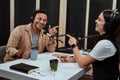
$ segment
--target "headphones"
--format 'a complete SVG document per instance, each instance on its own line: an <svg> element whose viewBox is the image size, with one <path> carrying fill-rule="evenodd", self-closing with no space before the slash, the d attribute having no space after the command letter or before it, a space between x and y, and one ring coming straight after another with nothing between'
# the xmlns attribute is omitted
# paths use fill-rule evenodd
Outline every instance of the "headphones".
<svg viewBox="0 0 120 80"><path fill-rule="evenodd" d="M48 18L48 14L44 11L40 10L36 10L34 11L33 12L33 13L31 17L30 18L31 22L33 23L34 20L37 13L42 13L47 15Z"/></svg>
<svg viewBox="0 0 120 80"><path fill-rule="evenodd" d="M109 16L108 19L104 25L104 30L108 33L112 33L115 26L115 23L114 22L116 18L117 13L118 14L117 10L118 12L118 9L116 9L112 10L112 13L110 14L110 18Z"/></svg>

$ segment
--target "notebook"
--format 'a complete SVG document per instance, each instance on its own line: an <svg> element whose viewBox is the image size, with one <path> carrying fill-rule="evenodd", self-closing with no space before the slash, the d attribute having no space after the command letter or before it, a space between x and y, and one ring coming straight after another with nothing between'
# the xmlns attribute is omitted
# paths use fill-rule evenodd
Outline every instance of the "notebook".
<svg viewBox="0 0 120 80"><path fill-rule="evenodd" d="M11 64L10 69L18 71L29 74L30 73L34 72L39 70L39 67L31 65L24 63L20 63L16 64L12 65Z"/></svg>

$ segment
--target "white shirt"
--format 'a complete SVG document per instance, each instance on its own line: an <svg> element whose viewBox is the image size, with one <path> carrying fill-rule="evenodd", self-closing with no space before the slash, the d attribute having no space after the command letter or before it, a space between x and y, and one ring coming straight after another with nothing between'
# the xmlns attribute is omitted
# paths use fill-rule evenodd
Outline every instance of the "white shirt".
<svg viewBox="0 0 120 80"><path fill-rule="evenodd" d="M111 41L107 40L100 40L93 49L90 53L90 57L91 56L96 59L96 60L101 61L105 59L114 55L117 50Z"/></svg>

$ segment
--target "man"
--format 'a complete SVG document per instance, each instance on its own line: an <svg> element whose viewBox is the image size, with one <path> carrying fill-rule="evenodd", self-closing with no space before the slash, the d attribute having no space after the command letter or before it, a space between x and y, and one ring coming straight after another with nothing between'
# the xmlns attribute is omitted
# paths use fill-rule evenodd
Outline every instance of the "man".
<svg viewBox="0 0 120 80"><path fill-rule="evenodd" d="M4 59L4 62L13 60L21 58L27 59L30 58L30 50L38 50L38 53L41 53L45 51L43 50L51 51L55 51L57 43L56 44L56 40L55 40L44 33L46 31L42 28L45 28L46 25L48 20L48 16L46 12L38 10L36 11L35 11L32 17L32 22L26 25L21 25L15 28L12 32L10 36L7 44L7 48L6 51L7 53ZM56 28L58 28L58 26L53 27L49 26L48 32L52 35L55 35L57 32Z"/></svg>

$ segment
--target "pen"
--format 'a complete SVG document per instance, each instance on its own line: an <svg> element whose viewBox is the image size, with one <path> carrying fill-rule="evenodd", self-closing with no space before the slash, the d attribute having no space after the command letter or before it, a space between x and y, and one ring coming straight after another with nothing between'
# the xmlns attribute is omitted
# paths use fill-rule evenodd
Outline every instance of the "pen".
<svg viewBox="0 0 120 80"><path fill-rule="evenodd" d="M57 58L66 58L68 56L60 56Z"/></svg>
<svg viewBox="0 0 120 80"><path fill-rule="evenodd" d="M61 57L57 57L60 58L66 58L68 56L59 56ZM75 57L73 56L69 56L69 58Z"/></svg>

